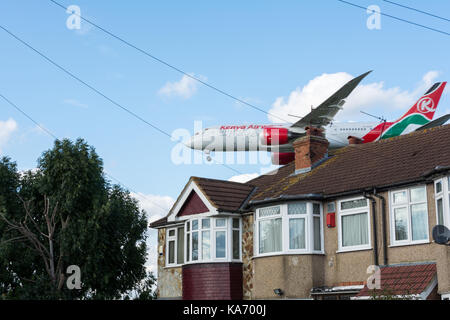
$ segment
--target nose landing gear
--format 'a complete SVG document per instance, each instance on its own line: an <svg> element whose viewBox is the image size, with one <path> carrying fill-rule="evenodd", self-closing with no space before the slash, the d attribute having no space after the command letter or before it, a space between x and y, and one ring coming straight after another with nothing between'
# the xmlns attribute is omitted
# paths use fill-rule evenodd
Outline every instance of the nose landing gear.
<svg viewBox="0 0 450 320"><path fill-rule="evenodd" d="M211 156L210 155L210 150L204 150L204 152L206 156L206 160L209 162L213 161L212 160Z"/></svg>

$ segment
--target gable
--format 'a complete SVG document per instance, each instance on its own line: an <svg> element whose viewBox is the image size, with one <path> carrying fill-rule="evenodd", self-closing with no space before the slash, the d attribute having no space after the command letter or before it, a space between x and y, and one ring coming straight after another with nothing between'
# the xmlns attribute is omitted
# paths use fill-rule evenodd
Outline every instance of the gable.
<svg viewBox="0 0 450 320"><path fill-rule="evenodd" d="M209 209L194 190L192 190L181 208L178 213L177 216L184 216L197 214L209 212Z"/></svg>

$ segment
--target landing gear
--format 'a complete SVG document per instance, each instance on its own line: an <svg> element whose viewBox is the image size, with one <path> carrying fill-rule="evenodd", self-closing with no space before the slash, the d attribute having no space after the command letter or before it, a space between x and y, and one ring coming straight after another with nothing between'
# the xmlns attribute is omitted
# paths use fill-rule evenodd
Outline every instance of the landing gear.
<svg viewBox="0 0 450 320"><path fill-rule="evenodd" d="M206 160L209 162L211 162L212 159L210 155L210 150L206 150L204 151L206 156Z"/></svg>

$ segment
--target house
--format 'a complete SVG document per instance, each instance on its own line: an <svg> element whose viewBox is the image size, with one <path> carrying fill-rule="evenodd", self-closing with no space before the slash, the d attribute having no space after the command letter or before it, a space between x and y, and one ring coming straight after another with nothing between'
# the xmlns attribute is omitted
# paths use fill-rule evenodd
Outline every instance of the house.
<svg viewBox="0 0 450 320"><path fill-rule="evenodd" d="M328 142L317 128L310 128L307 135L295 141L295 161L272 172L245 183L191 177L167 216L151 224L158 232L158 298L186 299L368 299L372 297L422 299L450 299L450 246L435 244L432 238L432 228L438 224L450 226L450 125L446 125L368 144L360 144L357 139L350 137L348 146L328 155Z"/></svg>

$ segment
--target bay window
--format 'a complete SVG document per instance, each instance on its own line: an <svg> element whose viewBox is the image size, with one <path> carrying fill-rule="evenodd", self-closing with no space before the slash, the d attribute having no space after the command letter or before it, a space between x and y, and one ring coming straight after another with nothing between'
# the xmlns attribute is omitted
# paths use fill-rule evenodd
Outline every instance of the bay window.
<svg viewBox="0 0 450 320"><path fill-rule="evenodd" d="M391 244L396 245L421 243L428 242L428 211L426 191L426 186L420 186L418 187L412 187L407 189L391 191L390 196L391 218Z"/></svg>
<svg viewBox="0 0 450 320"><path fill-rule="evenodd" d="M339 241L339 251L346 251L370 249L370 234L369 211L369 201L365 198L358 198L354 199L350 199L339 201L338 211L339 215L338 225Z"/></svg>
<svg viewBox="0 0 450 320"><path fill-rule="evenodd" d="M186 252L185 263L213 262L240 261L241 257L241 219L233 217L200 217L185 221Z"/></svg>
<svg viewBox="0 0 450 320"><path fill-rule="evenodd" d="M322 209L320 203L302 202L294 202L275 206L260 208L256 210L255 238L257 245L255 249L255 254L260 255L265 255L289 253L322 253Z"/></svg>

